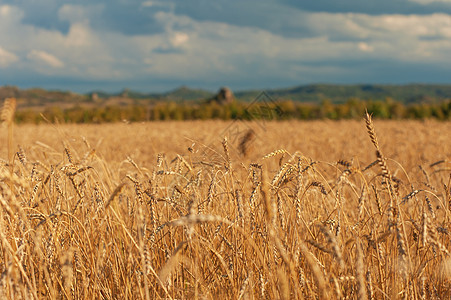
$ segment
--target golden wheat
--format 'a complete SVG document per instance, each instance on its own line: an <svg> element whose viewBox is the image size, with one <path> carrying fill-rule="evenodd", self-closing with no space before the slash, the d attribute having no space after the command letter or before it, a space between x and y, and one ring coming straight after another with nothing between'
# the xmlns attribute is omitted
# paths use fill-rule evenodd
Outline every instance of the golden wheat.
<svg viewBox="0 0 451 300"><path fill-rule="evenodd" d="M229 124L218 121L176 123L34 126L16 126L16 136L5 131L0 137L1 142L13 140L18 149L0 149L0 158L16 152L17 161L3 159L0 173L0 298L7 299L210 299L218 297L229 299L448 299L451 295L450 259L451 243L451 142L445 133L451 132L451 123L405 121L401 123L373 120L368 114L363 121L268 122L266 130L250 137L245 129L242 137L216 136Z"/></svg>

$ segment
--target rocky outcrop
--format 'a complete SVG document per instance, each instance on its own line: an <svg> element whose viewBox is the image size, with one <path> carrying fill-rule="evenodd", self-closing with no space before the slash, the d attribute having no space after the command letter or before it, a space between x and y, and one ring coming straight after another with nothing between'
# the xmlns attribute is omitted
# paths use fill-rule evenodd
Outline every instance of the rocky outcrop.
<svg viewBox="0 0 451 300"><path fill-rule="evenodd" d="M235 98L232 91L227 87L222 87L214 97L208 100L209 103L215 102L221 105L223 105L231 103L235 100Z"/></svg>

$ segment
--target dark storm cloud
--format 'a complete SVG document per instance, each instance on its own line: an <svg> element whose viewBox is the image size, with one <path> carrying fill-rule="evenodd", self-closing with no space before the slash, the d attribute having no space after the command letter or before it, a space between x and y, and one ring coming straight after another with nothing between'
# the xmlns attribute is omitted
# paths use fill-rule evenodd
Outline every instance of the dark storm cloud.
<svg viewBox="0 0 451 300"><path fill-rule="evenodd" d="M101 28L116 31L128 35L132 35L153 34L163 32L164 28L155 19L155 14L162 11L166 12L171 9L165 5L147 7L143 7L141 1L125 1L112 4L111 1L102 1L104 9L98 19L91 21L94 28Z"/></svg>
<svg viewBox="0 0 451 300"><path fill-rule="evenodd" d="M52 30L57 30L66 33L69 27L67 23L58 19L58 11L62 5L61 1L55 0L29 1L31 0L7 0L3 1L0 1L0 5L2 4L6 4L18 6L23 10L24 14L23 19L23 23L35 26L41 28Z"/></svg>
<svg viewBox="0 0 451 300"><path fill-rule="evenodd" d="M89 5L96 4L102 6L102 10L94 18L90 19L90 23L94 28L112 30L128 35L150 34L162 32L164 28L155 19L155 14L162 11L167 12L172 11L176 14L187 16L198 21L215 21L237 26L255 27L287 37L305 37L315 35L307 25L303 17L307 12L352 13L359 13L371 15L390 14L417 14L422 15L434 13L446 13L451 14L451 2L433 2L425 4L407 0L384 0L376 1L342 0L338 1L332 0L299 1L291 0L275 1L265 0L257 1L219 0L215 1L199 0L179 0L156 2L152 5L144 5L153 2L133 0L125 1L115 0L81 1L69 3L58 0L43 0L39 1L21 0L7 0L2 2L14 5L18 5L25 11L24 23L29 24L42 28L58 30L66 34L69 27L69 23L58 18L58 10L65 4Z"/></svg>
<svg viewBox="0 0 451 300"><path fill-rule="evenodd" d="M92 6L98 7L89 20L90 25L94 28L102 30L110 30L119 32L128 35L150 34L162 32L163 28L155 21L154 15L160 11L170 11L170 5L158 5L147 7L142 5L143 1L132 0L128 1L111 1L107 0L89 1L80 1L72 2L57 0L42 0L38 1L22 0L8 0L4 1L0 1L0 6L2 3L12 5L18 6L24 11L23 23L27 24L40 28L59 31L66 34L70 25L66 20L62 20L58 17L60 9L65 5L79 5L87 7Z"/></svg>
<svg viewBox="0 0 451 300"><path fill-rule="evenodd" d="M346 13L362 13L371 15L388 14L428 14L441 12L444 13L451 13L451 6L450 2L439 2L441 1L426 3L430 1L424 1L425 4L421 4L421 0L416 1L402 0L386 0L372 1L350 0L342 0L338 1L330 0L300 1L292 0L283 0L281 2L294 8L306 11L315 12Z"/></svg>
<svg viewBox="0 0 451 300"><path fill-rule="evenodd" d="M311 36L311 32L306 26L303 16L303 12L296 8L290 7L274 1L265 0L259 1L223 1L225 0L213 1L197 0L191 1L175 0L175 13L186 15L198 21L209 21L220 22L236 26L255 27L284 36L289 37Z"/></svg>

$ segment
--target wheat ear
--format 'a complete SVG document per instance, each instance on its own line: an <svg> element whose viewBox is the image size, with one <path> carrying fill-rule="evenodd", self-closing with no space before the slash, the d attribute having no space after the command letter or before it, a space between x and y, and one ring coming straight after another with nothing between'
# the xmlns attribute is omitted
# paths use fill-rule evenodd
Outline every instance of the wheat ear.
<svg viewBox="0 0 451 300"><path fill-rule="evenodd" d="M16 108L16 99L14 98L6 98L4 102L4 103L1 114L1 119L3 123L4 126L7 126L8 130L8 157L10 162L12 162L13 158L13 130L14 116Z"/></svg>

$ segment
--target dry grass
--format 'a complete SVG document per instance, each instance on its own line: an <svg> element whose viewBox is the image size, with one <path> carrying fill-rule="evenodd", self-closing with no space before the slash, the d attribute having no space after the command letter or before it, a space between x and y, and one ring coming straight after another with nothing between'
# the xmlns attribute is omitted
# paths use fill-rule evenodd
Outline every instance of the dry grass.
<svg viewBox="0 0 451 300"><path fill-rule="evenodd" d="M209 121L203 122L97 125L15 126L14 160L8 159L8 147L0 149L2 160L0 171L0 299L213 299L219 297L226 299L366 299L449 299L451 295L451 222L451 161L450 123L426 122L374 122L368 117L366 121L269 123L252 129L252 137L246 137L252 124L238 124L246 130L223 132L231 123ZM7 146L8 132L3 129L0 141Z"/></svg>

